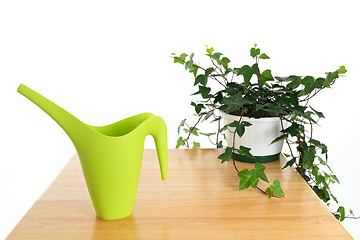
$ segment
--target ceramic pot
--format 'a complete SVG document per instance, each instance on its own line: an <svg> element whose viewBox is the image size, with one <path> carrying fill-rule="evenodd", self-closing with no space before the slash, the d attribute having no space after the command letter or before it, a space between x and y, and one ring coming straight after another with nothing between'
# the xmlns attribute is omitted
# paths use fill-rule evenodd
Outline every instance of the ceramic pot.
<svg viewBox="0 0 360 240"><path fill-rule="evenodd" d="M242 121L246 121L251 123L252 125L248 127L245 127L245 132L243 136L239 138L238 134L235 134L235 140L234 144L235 148L239 148L241 146L247 147L251 149L250 153L255 157L251 158L235 153L233 154L233 158L240 161L247 162L269 162L278 160L283 146L283 141L281 141L271 144L273 140L282 135L280 131L281 131L281 121L279 117L269 117L256 119L247 117L242 117ZM228 124L234 121L239 121L240 117L235 115L231 115L221 111L219 113L223 120L224 125ZM226 131L225 136L226 136L227 146L233 146L233 140L234 134L230 132L230 131L234 132L235 128L229 126L229 131ZM284 129L286 127L284 124Z"/></svg>

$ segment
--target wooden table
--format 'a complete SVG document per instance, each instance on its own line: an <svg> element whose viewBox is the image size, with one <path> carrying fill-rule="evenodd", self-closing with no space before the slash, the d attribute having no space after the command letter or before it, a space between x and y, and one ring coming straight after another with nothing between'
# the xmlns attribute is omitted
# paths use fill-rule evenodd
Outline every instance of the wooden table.
<svg viewBox="0 0 360 240"><path fill-rule="evenodd" d="M169 150L169 178L166 182L161 180L159 167L155 150L145 150L143 160L142 170L133 214L123 219L110 221L101 220L96 217L85 183L77 155L74 156L49 188L34 205L9 236L8 239L191 239L353 239L332 215L322 201L318 199L302 178L291 167L281 171L285 159L267 164L266 172L270 182L279 177L286 196L282 199L269 199L259 191L254 189L238 191L239 179L231 163L225 163L221 165L217 157L221 150L209 149L201 150ZM238 168L253 168L253 164L243 163L237 163Z"/></svg>

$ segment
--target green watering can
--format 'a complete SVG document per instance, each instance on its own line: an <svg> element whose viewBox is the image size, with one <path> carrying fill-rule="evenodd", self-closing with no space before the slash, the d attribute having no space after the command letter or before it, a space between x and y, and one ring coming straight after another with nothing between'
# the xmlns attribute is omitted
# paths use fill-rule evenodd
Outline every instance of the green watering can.
<svg viewBox="0 0 360 240"><path fill-rule="evenodd" d="M145 113L130 117L112 124L100 127L87 125L62 108L21 83L17 91L26 97L42 109L60 125L70 138L74 145L79 156L87 187L95 210L98 217L105 220L110 220L123 218L130 215L132 212L135 200L139 179L145 139L146 135L152 135L155 141L161 172L162 180L166 180L168 171L167 140L167 129L163 119L150 113Z"/></svg>

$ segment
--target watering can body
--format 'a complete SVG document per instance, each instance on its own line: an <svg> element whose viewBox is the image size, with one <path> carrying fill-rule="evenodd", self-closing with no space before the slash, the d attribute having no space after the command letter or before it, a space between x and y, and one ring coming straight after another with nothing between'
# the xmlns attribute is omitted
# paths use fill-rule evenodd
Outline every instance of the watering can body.
<svg viewBox="0 0 360 240"><path fill-rule="evenodd" d="M122 218L131 214L133 209L139 180L142 160L145 137L148 135L152 135L155 141L163 181L167 179L167 132L165 123L162 118L150 113L145 113L130 117L112 124L105 126L92 126L85 124L63 109L49 100L22 84L21 84L18 91L42 109L60 125L70 138L74 145L78 154L86 183L94 208L98 217L105 220L110 220Z"/></svg>

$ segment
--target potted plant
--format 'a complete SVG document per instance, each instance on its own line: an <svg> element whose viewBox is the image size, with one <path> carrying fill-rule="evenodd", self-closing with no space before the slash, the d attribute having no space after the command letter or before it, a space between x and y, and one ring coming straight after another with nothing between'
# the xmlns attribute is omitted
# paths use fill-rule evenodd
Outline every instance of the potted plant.
<svg viewBox="0 0 360 240"><path fill-rule="evenodd" d="M239 190L247 189L251 186L261 191L269 197L285 197L279 180L277 179L265 190L258 188L259 180L269 182L264 171L266 167L259 162L277 161L284 141L288 147L290 154L284 154L288 160L283 168L294 167L318 196L328 205L331 199L338 203L330 188L331 184L339 183L338 179L331 169L328 164L327 146L321 141L313 138L313 129L320 119L324 117L323 113L313 108L310 103L319 92L331 87L340 76L347 72L344 66L321 77L291 75L286 77L273 77L272 71L268 69L261 71L259 67L260 60L269 59L267 53L262 53L255 43L250 50L250 55L254 60L254 64L231 68L229 64L231 60L219 52L214 52L214 48L206 46L206 53L212 65L206 68L194 62L194 54L172 54L175 63L182 64L194 77L194 86L198 89L193 95L199 96L199 100L190 102L194 108L197 119L194 124L189 124L186 119L182 120L178 129L179 136L176 148L184 146L189 148L192 136L206 135L217 148L225 148L224 152L218 156L222 163L232 160L235 169L240 179ZM346 218L355 218L352 211L346 216L344 207L340 205L334 215L340 222ZM216 123L216 131L208 133L200 131L199 126L203 122L209 122ZM236 166L236 160L256 163L253 170L245 169L240 171ZM193 141L193 148L200 148L200 142ZM222 142L226 138L226 147Z"/></svg>

